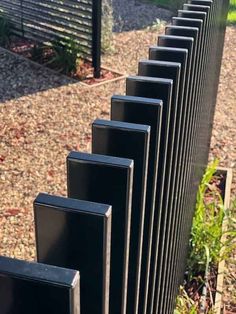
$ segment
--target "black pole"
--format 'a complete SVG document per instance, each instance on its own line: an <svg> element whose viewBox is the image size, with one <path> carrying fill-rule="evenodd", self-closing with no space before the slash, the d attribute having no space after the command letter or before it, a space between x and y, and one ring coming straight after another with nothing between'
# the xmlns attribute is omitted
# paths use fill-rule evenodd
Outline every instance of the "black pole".
<svg viewBox="0 0 236 314"><path fill-rule="evenodd" d="M102 0L93 0L93 7L92 20L93 28L92 33L93 31L92 38L92 61L94 69L94 77L96 78L100 78L101 66L101 28L102 8Z"/></svg>

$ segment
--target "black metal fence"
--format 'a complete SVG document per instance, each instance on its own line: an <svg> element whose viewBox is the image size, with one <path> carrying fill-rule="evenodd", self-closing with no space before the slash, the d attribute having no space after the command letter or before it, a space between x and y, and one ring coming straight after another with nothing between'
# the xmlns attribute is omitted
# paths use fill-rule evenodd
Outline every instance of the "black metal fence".
<svg viewBox="0 0 236 314"><path fill-rule="evenodd" d="M101 44L101 0L42 0L38 1L32 0L0 0L0 13L11 21L13 28L15 34L43 43L58 40L62 41L64 40L71 39L77 42L80 47L82 48L85 55L92 58L95 71L95 77L99 76L100 68Z"/></svg>
<svg viewBox="0 0 236 314"><path fill-rule="evenodd" d="M172 25L167 26L165 35L159 36L156 45L149 48L149 60L140 61L137 76L128 77L126 81L126 95L114 95L111 100L111 120L95 120L92 127L92 153L71 152L67 159L68 185L68 198L40 194L34 204L38 262L61 267L80 270L80 293L71 298L67 313L80 313L74 304L81 297L81 312L85 314L95 313L112 314L160 314L173 313L177 292L184 276L190 229L195 206L198 185L207 163L223 48L227 12L228 8L228 0L190 0L173 20ZM18 275L18 261L0 258L0 290L6 277L13 282ZM20 278L34 278L33 269L38 266L27 264L27 272L20 273ZM58 294L53 292L44 302L57 302ZM14 292L12 285L4 289L4 299ZM2 296L0 304L1 313L5 314L4 301ZM39 281L46 276L43 268ZM45 304L45 309L40 313L49 313ZM50 314L61 312L51 310ZM63 270L58 269L58 277ZM34 295L34 289L29 293Z"/></svg>

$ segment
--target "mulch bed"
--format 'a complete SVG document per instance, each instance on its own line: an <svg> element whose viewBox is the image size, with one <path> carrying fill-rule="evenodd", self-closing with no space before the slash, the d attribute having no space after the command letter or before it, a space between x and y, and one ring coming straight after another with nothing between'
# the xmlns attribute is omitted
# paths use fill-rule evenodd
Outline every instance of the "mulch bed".
<svg viewBox="0 0 236 314"><path fill-rule="evenodd" d="M57 65L52 62L54 57L54 53L52 47L40 44L28 39L16 36L11 36L11 40L8 49L12 52L18 54L23 57L27 58L42 65L50 68L60 73L62 69L58 69ZM112 80L121 76L120 74L108 69L101 68L100 77L95 79L94 74L94 69L92 65L92 61L81 59L77 67L76 72L67 73L68 77L69 77L82 82L88 85L94 85L103 82L107 81Z"/></svg>

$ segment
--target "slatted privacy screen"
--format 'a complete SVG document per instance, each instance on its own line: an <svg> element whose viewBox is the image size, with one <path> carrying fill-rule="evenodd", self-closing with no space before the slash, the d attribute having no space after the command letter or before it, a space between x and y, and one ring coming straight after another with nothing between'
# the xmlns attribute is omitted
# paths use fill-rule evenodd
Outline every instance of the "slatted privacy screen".
<svg viewBox="0 0 236 314"><path fill-rule="evenodd" d="M62 40L73 39L81 47L86 57L92 57L94 66L96 67L95 71L99 69L100 65L101 27L101 0L37 0L0 0L0 12L10 20L14 28L15 34L40 42L51 42L57 40L64 41Z"/></svg>

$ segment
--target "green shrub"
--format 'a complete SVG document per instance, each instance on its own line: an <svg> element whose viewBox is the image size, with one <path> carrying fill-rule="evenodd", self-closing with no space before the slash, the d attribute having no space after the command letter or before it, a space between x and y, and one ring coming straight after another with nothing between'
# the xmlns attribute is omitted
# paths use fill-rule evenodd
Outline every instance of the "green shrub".
<svg viewBox="0 0 236 314"><path fill-rule="evenodd" d="M189 273L189 277L186 286L193 280L198 282L200 288L204 283L211 296L208 282L206 281L210 270L217 270L218 263L223 260L228 259L232 254L236 247L236 221L235 217L236 205L236 199L232 201L229 209L225 209L220 192L216 186L216 185L211 182L217 180L216 174L217 160L208 166L202 180L198 190L196 208L192 226L190 241L190 250L187 265ZM179 295L177 299L175 314L198 313L198 306L181 286ZM207 309L207 314L211 314L215 313L214 308ZM226 230L222 231L222 227L223 221L226 228Z"/></svg>
<svg viewBox="0 0 236 314"><path fill-rule="evenodd" d="M224 210L223 201L220 194L214 185L209 185L215 173L218 162L215 162L208 166L198 190L196 208L192 226L190 242L190 251L188 263L190 274L194 274L205 273L206 265L210 263L215 265L219 262L221 249L222 249L221 241L222 233L222 224L224 216Z"/></svg>
<svg viewBox="0 0 236 314"><path fill-rule="evenodd" d="M190 298L184 288L181 285L179 292L179 294L176 301L176 307L174 311L174 314L198 314L198 311L197 306L194 301Z"/></svg>
<svg viewBox="0 0 236 314"><path fill-rule="evenodd" d="M233 217L233 208L236 208L236 201L233 201L229 209L225 209L220 193L214 185L210 184L215 174L218 162L216 161L209 165L203 178L198 191L196 208L193 220L190 242L190 252L188 261L188 265L190 273L195 275L200 273L204 273L208 264L212 267L217 267L218 263L223 260L228 258L236 247L236 221ZM223 219L227 227L225 231L222 231Z"/></svg>
<svg viewBox="0 0 236 314"><path fill-rule="evenodd" d="M227 22L228 20L228 24L236 24L236 0L230 0L230 4L229 8L228 17Z"/></svg>
<svg viewBox="0 0 236 314"><path fill-rule="evenodd" d="M83 51L79 45L73 40L72 39L68 39L68 40L61 41L57 41L52 44L52 48L54 55L52 59L46 64L50 65L54 65L52 66L57 69L60 72L67 75L75 73L77 68L77 64L78 60L82 57Z"/></svg>
<svg viewBox="0 0 236 314"><path fill-rule="evenodd" d="M31 59L34 61L39 61L43 58L44 52L47 48L48 50L48 46L43 44L37 43L38 44L34 44L34 45L30 52L31 52Z"/></svg>

